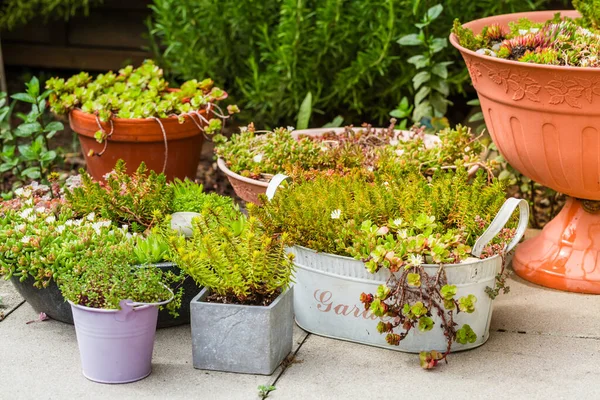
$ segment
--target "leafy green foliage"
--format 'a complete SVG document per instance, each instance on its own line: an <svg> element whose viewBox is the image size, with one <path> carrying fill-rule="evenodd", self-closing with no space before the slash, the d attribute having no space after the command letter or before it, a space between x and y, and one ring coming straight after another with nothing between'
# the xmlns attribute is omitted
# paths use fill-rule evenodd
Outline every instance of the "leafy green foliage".
<svg viewBox="0 0 600 400"><path fill-rule="evenodd" d="M414 101L414 109L412 119L418 122L425 118L441 118L446 114L448 106L453 104L447 98L450 93L450 86L448 82L448 68L454 61L440 61L439 55L448 45L446 37L436 37L431 34L430 27L439 18L443 11L443 4L437 4L429 8L423 10L421 20L415 25L419 31L401 37L397 42L402 46L414 46L421 49L421 53L410 57L407 61L415 66L415 73L412 79L413 88L415 92ZM418 13L420 8L418 2L413 9L414 13Z"/></svg>
<svg viewBox="0 0 600 400"><path fill-rule="evenodd" d="M94 80L87 72L82 72L68 79L56 78L49 79L46 83L46 87L54 91L50 97L51 110L58 114L66 114L75 107L79 107L83 112L95 114L102 121L109 121L112 117L129 119L154 117L166 118L176 114L183 123L186 114L191 118L198 118L201 125L205 122L209 125L204 129L207 134L211 134L220 129L221 123L218 119L209 121L198 112L215 106L216 102L227 97L226 92L214 86L210 78L199 82L195 79L184 82L178 91L169 90L169 83L163 78L163 71L151 60L147 60L137 69L130 65L122 69L116 74L111 71L105 74L99 74ZM111 134L100 130L96 138L100 143ZM212 112L224 119L228 116L218 114L213 108ZM229 108L228 111L235 112L235 108Z"/></svg>
<svg viewBox="0 0 600 400"><path fill-rule="evenodd" d="M11 30L17 26L25 24L36 17L42 16L46 19L52 18L55 19L62 18L66 20L80 12L86 15L89 13L90 8L103 2L103 0L29 0L25 1L17 0L6 0L2 2L0 13L0 29L6 29Z"/></svg>
<svg viewBox="0 0 600 400"><path fill-rule="evenodd" d="M77 267L71 271L62 275L58 283L60 289L64 297L76 304L93 308L108 309L120 309L120 300L131 300L135 302L155 303L170 299L172 294L163 283L162 274L160 269L152 267L145 268L131 267L131 248L130 243L121 244L114 247L111 252L101 250L81 260Z"/></svg>
<svg viewBox="0 0 600 400"><path fill-rule="evenodd" d="M46 112L46 99L51 93L50 89L41 93L38 78L34 77L26 85L26 92L15 94L11 96L15 101L8 107L6 94L0 92L0 173L8 177L10 172L14 178L10 186L8 181L0 180L0 191L4 198L11 198L13 190L32 180L41 180L48 183L49 175L54 166L62 159L57 152L49 148L49 140L59 131L64 130L62 122L51 120ZM23 121L13 130L10 121L13 113L13 109L17 101L30 104L31 109L27 114L17 113L17 117Z"/></svg>
<svg viewBox="0 0 600 400"><path fill-rule="evenodd" d="M276 390L276 387L272 385L259 385L258 388L259 395L262 399L266 399L272 391Z"/></svg>
<svg viewBox="0 0 600 400"><path fill-rule="evenodd" d="M311 0L300 2L289 0L267 0L263 1L237 0L183 2L178 0L154 0L151 6L153 13L149 26L154 50L162 65L174 75L182 79L190 79L200 76L211 76L220 84L230 88L244 108L243 120L270 128L295 124L299 108L309 92L312 96L312 108L326 122L341 114L347 121L373 120L381 123L387 119L390 105L398 105L403 97L413 97L417 92L413 86L414 66L405 61L422 54L424 47L400 46L396 43L401 37L414 32L414 23L418 23L432 2L393 0L363 0L359 1ZM443 11L427 29L429 38L445 38L455 16L470 20L486 16L528 10L554 4L548 0L522 1L518 0L465 2L461 0L443 0ZM450 94L460 93L469 78L461 62L448 65L448 83ZM452 49L444 48L435 54L437 61L457 61L460 55Z"/></svg>
<svg viewBox="0 0 600 400"><path fill-rule="evenodd" d="M158 174L153 171L149 172L143 162L131 176L126 173L126 166L123 160L118 160L114 170L106 176L106 183L96 182L85 171L81 170L81 186L65 191L65 196L76 215L81 217L92 213L116 223L130 225L133 232L141 232L156 224L170 212L173 198L173 189L167 182L164 174Z"/></svg>
<svg viewBox="0 0 600 400"><path fill-rule="evenodd" d="M579 11L582 17L580 21L578 21L581 25L587 28L591 28L596 30L600 29L600 1L596 0L572 0L573 7Z"/></svg>
<svg viewBox="0 0 600 400"><path fill-rule="evenodd" d="M267 305L286 289L291 281L293 266L291 254L286 255L285 246L288 242L285 234L278 240L266 234L256 218L247 218L239 212L235 220L223 215L221 209L202 209L201 216L193 220L193 236L187 241L183 236L171 235L170 241L173 249L172 260L199 284L206 287L219 296L222 302L242 304Z"/></svg>

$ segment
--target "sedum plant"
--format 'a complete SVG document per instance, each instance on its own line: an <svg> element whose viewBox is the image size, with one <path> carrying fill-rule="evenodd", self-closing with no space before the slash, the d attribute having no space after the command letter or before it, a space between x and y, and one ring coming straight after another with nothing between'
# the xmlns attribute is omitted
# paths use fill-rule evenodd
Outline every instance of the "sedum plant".
<svg viewBox="0 0 600 400"><path fill-rule="evenodd" d="M131 176L126 173L126 166L123 160L119 160L114 169L106 177L106 183L94 181L85 171L81 171L81 185L65 190L65 197L75 214L80 217L93 213L120 225L124 224L131 225L132 232L141 232L161 221L170 211L173 199L173 187L167 183L165 174L158 174L153 171L148 171L144 163L141 163L137 170Z"/></svg>
<svg viewBox="0 0 600 400"><path fill-rule="evenodd" d="M199 284L211 289L212 294L209 300L227 303L254 305L268 305L287 289L292 279L293 265L293 256L285 251L288 236L285 234L277 238L264 232L258 220L253 217L248 218L240 213L233 219L223 214L222 208L204 209L199 217L193 220L193 235L188 241L182 236L172 235L170 240L173 248L173 260Z"/></svg>
<svg viewBox="0 0 600 400"><path fill-rule="evenodd" d="M439 143L434 143L424 135L425 129L421 127L414 127L409 131L398 131L393 128L396 120L392 119L390 127L382 129L377 129L365 124L360 128L346 127L342 133L327 132L320 136L294 135L291 129L280 128L260 135L255 131L252 125L228 139L220 135L215 138L217 155L223 159L232 171L244 176L256 179L269 180L273 174L284 172L294 176L301 175L309 177L320 171L342 175L361 170L368 175L375 170L384 169L393 164L398 164L399 168L408 169L415 166L429 175L438 168L455 168L457 164L475 168L483 167L490 170L491 166L481 161L482 144L472 136L470 129L459 125L455 129L447 128L438 133Z"/></svg>
<svg viewBox="0 0 600 400"><path fill-rule="evenodd" d="M114 226L109 220L97 218L93 213L78 219L63 199L50 196L49 187L35 186L17 190L17 199L0 204L0 274L8 279L16 275L22 282L30 276L34 279L34 287L45 287L53 280L70 271L97 249L102 248L109 252L121 243L129 241L130 235L126 229Z"/></svg>
<svg viewBox="0 0 600 400"><path fill-rule="evenodd" d="M470 179L465 168L460 168L455 171L438 171L430 178L424 176L417 171L398 173L394 171L377 174L374 181L361 175L350 175L342 177L328 176L319 176L312 180L281 187L274 198L260 207L248 205L250 213L260 219L268 231L278 233L287 232L292 242L314 250L352 257L355 237L359 236L363 222L368 221L373 224L380 226L400 218L411 227L424 217L433 217L436 222L433 234L444 234L451 230L460 231L465 244L470 246L483 231L477 217L487 225L504 202L504 185L495 179L490 184L485 173L478 173L474 179Z"/></svg>
<svg viewBox="0 0 600 400"><path fill-rule="evenodd" d="M99 74L94 80L87 72L82 72L68 79L56 78L49 79L45 86L53 92L49 99L51 110L58 114L67 114L76 108L96 116L99 129L94 136L99 143L105 143L104 149L98 153L90 151L89 155L102 156L106 150L109 137L113 134L114 128L112 120L116 118L131 119L153 118L160 126L166 139L166 132L160 119L177 117L181 124L189 117L203 133L211 135L221 130L223 121L240 110L234 105L227 106L227 116L216 103L226 98L227 93L214 85L210 78L200 81L194 79L184 82L178 90L171 90L168 83L163 76L163 71L151 60L147 60L138 69L130 65L122 69L116 74L111 71L105 74ZM110 131L105 130L99 122L110 122ZM219 118L211 118L212 114Z"/></svg>
<svg viewBox="0 0 600 400"><path fill-rule="evenodd" d="M560 13L556 14L553 19L542 23L537 23L525 18L509 23L508 31L497 24L484 27L481 33L476 35L468 28L463 27L459 21L455 20L453 30L461 46L485 55L522 62L551 65L582 67L600 67L600 27L598 23L600 19L600 4L597 0L589 1L582 1L574 0L573 5L582 13L582 18L572 19L567 17L561 18Z"/></svg>
<svg viewBox="0 0 600 400"><path fill-rule="evenodd" d="M161 271L157 268L150 267L146 268L131 267L131 248L130 243L125 244L121 243L108 252L101 248L84 259L71 271L62 275L58 283L60 289L65 299L69 300L78 305L94 308L107 309L120 309L120 300L130 300L134 302L154 303L166 300L174 296L164 284Z"/></svg>

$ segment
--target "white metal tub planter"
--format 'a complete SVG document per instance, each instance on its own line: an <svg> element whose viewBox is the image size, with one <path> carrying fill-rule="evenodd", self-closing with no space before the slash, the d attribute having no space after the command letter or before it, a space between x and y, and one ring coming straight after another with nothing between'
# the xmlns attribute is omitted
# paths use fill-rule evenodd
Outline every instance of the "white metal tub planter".
<svg viewBox="0 0 600 400"><path fill-rule="evenodd" d="M297 269L294 290L295 320L301 328L315 334L384 348L421 354L421 363L424 368L432 368L451 351L458 351L477 347L487 342L492 311L492 299L503 287L505 254L512 250L524 234L528 221L529 209L526 201L512 198L506 201L486 230L474 244L469 257L464 253L461 262L447 262L456 254L471 250L449 237L436 243L430 243L431 254L440 253L444 263L425 264L428 258L410 254L403 258L401 249L419 245L418 240L433 240L426 234L417 235L408 231L401 221L391 221L385 226L376 226L368 221L362 224L361 233L353 239L354 255L360 259L319 252L298 245L291 247ZM520 213L517 228L511 230L504 228L517 207ZM270 199L274 196L277 185L286 178L277 175L267 194ZM332 212L332 218L339 218L341 213ZM498 233L503 240L495 239Z"/></svg>

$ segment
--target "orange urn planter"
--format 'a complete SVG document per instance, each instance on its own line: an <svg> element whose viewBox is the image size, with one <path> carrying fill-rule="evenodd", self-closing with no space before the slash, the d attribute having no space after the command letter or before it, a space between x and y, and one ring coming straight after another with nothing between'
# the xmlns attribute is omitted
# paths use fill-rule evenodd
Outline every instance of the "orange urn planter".
<svg viewBox="0 0 600 400"><path fill-rule="evenodd" d="M524 63L481 55L460 46L453 33L449 40L462 54L480 101L486 124L494 142L507 161L520 172L533 180L571 197L559 215L544 228L541 235L525 242L519 246L513 259L513 268L518 275L527 280L548 287L575 292L600 294L600 187L600 68L565 67ZM525 17L537 22L550 20L557 11L545 11L502 15L473 21L464 25L478 34L485 25L498 24L507 28L509 22ZM579 15L576 11L561 11L562 16L575 17Z"/></svg>
<svg viewBox="0 0 600 400"><path fill-rule="evenodd" d="M96 180L102 180L104 175L112 170L119 159L123 159L126 163L128 173L134 172L143 161L149 169L160 173L164 171L168 180L190 178L195 179L200 158L204 135L196 124L205 125L198 117L194 122L189 115L185 117L185 122L180 124L177 117L163 118L159 120L164 128L164 135L160 124L155 118L139 119L132 119L114 118L110 121L100 123L95 115L86 113L74 108L69 115L70 126L78 135L86 161L88 173ZM104 132L113 132L106 140L106 148L104 152L105 144L97 142L94 135L99 129L99 122ZM89 155L91 149L95 155ZM201 112L206 118L206 111Z"/></svg>

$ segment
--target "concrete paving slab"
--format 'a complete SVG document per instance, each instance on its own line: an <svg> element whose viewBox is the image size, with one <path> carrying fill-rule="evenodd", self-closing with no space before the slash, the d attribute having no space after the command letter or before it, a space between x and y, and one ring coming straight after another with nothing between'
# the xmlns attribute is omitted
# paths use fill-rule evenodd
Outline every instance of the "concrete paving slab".
<svg viewBox="0 0 600 400"><path fill-rule="evenodd" d="M189 325L157 331L153 362L153 372L148 378L132 384L120 385L97 384L87 380L81 373L79 355L74 327L55 321L40 322L27 325L26 322L39 317L26 302L0 325L0 400L42 399L189 399L195 398L245 400L259 399L257 386L273 382L281 372L281 368L271 376L246 375L197 370L192 367L191 335ZM297 327L294 332L294 352L304 340L306 334Z"/></svg>
<svg viewBox="0 0 600 400"><path fill-rule="evenodd" d="M600 338L600 295L586 295L559 291L532 284L520 278L513 273L509 281L510 293L499 295L494 303L494 309L491 327L492 331L503 330L514 332L536 333L550 335L560 335L572 337L587 337Z"/></svg>
<svg viewBox="0 0 600 400"><path fill-rule="evenodd" d="M7 316L15 309L22 304L24 300L16 290L11 282L0 278L0 322Z"/></svg>
<svg viewBox="0 0 600 400"><path fill-rule="evenodd" d="M450 363L435 370L425 371L420 368L417 355L403 353L310 335L298 353L296 358L303 361L289 367L277 382L277 390L268 398L274 400L294 400L298 399L325 400L426 398L473 399L600 399L600 340L495 332L488 342L480 348L451 355Z"/></svg>

